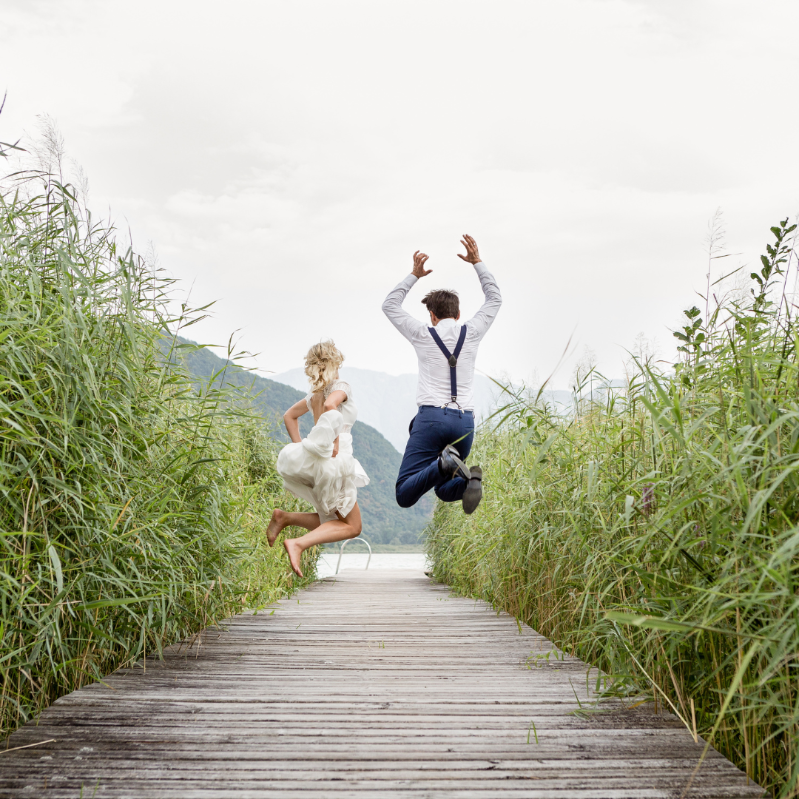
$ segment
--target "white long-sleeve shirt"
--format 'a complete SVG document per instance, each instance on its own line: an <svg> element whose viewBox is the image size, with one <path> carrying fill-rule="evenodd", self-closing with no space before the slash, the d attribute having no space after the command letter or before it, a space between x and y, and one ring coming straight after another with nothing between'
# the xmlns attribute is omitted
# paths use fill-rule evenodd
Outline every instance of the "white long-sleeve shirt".
<svg viewBox="0 0 799 799"><path fill-rule="evenodd" d="M417 392L417 406L452 406L451 393L450 368L444 355L430 334L428 325L415 319L401 307L408 292L418 280L412 273L394 288L383 303L382 310L403 336L410 341L417 353L419 372ZM494 277L481 261L474 265L484 293L485 302L476 315L466 322L467 334L457 364L457 391L458 405L465 410L473 410L473 381L476 357L479 343L493 322L501 305L501 295ZM434 329L450 352L454 353L463 322L452 319L441 319Z"/></svg>

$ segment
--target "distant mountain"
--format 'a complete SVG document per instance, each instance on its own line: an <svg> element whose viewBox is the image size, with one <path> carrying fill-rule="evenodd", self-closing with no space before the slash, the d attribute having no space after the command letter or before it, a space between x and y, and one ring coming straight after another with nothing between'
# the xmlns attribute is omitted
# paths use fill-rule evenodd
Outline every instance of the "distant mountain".
<svg viewBox="0 0 799 799"><path fill-rule="evenodd" d="M344 366L340 372L341 378L351 383L355 401L359 410L359 418L375 428L402 453L408 440L408 424L417 411L416 398L417 374L406 374L395 376L376 371ZM476 372L474 384L475 417L478 423L486 418L508 401L509 397L492 380ZM273 380L307 393L308 389L307 378L302 369L297 368L272 376ZM571 401L571 393L564 391L545 392L547 400L568 405Z"/></svg>
<svg viewBox="0 0 799 799"><path fill-rule="evenodd" d="M411 509L402 509L396 504L394 487L402 456L380 432L368 424L358 421L353 428L354 453L370 477L370 485L358 491L358 499L364 523L364 535L372 544L418 544L420 535L431 517L434 501L432 496L426 497ZM228 364L224 378L226 384L237 386L247 392L254 406L273 423L274 437L282 441L289 441L282 422L282 416L285 410L302 398L307 391L299 391L285 384L259 376L217 356L207 348L180 350L181 358L190 372L201 379L207 379ZM306 435L314 422L308 414L300 418L302 435Z"/></svg>

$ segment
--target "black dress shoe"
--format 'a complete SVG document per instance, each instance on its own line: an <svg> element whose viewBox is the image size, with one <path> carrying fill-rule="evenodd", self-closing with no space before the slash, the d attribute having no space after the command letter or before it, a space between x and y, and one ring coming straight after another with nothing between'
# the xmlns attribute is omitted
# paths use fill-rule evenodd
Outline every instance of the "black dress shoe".
<svg viewBox="0 0 799 799"><path fill-rule="evenodd" d="M467 480L471 477L470 470L459 457L457 449L453 445L448 445L440 454L438 460L438 466L440 474L451 479L456 476L460 476Z"/></svg>
<svg viewBox="0 0 799 799"><path fill-rule="evenodd" d="M462 498L462 503L463 509L466 514L470 514L474 512L478 506L482 498L482 470L480 466L472 466L470 469L470 478L465 492Z"/></svg>

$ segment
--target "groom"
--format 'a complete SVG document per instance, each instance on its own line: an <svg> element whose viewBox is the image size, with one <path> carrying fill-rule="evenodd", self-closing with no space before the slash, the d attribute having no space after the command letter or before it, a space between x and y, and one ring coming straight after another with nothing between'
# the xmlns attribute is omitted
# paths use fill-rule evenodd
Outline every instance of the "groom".
<svg viewBox="0 0 799 799"><path fill-rule="evenodd" d="M418 412L411 423L410 434L396 483L396 499L401 508L411 507L432 488L440 499L446 502L462 501L464 511L469 515L476 509L482 497L482 469L478 466L467 467L464 462L470 452L474 435L474 421L472 388L477 347L499 311L501 296L495 279L480 259L476 241L466 234L462 241L467 253L458 257L474 266L486 300L476 315L464 324L460 324L459 297L454 291L434 290L421 299L430 314L430 326L419 322L401 308L408 292L419 279L432 273L424 268L428 255L415 252L412 273L396 286L383 303L382 309L391 322L416 350L419 366L417 397Z"/></svg>

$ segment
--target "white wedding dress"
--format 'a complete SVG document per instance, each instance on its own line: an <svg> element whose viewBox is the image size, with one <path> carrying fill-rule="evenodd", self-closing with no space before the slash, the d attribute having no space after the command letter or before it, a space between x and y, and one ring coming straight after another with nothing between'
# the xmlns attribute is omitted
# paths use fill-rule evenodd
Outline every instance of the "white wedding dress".
<svg viewBox="0 0 799 799"><path fill-rule="evenodd" d="M290 443L280 451L277 462L277 469L283 480L286 489L296 496L312 504L323 523L337 518L336 511L344 518L348 515L357 501L357 489L369 485L369 477L353 454L351 429L357 418L357 408L353 402L351 388L345 381L336 380L325 387L324 394L325 399L334 391L338 390L346 392L346 400L339 405L337 410L328 411L322 414L306 438L298 443ZM332 457L334 442L339 437L339 450L336 458ZM311 403L312 394L308 394L305 399L309 411L313 414Z"/></svg>

